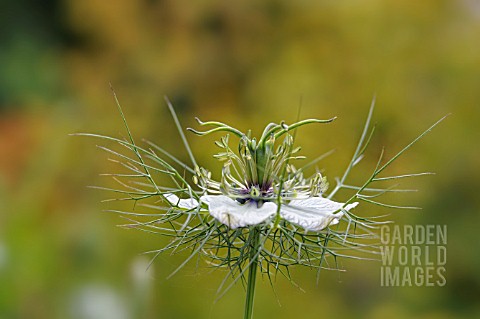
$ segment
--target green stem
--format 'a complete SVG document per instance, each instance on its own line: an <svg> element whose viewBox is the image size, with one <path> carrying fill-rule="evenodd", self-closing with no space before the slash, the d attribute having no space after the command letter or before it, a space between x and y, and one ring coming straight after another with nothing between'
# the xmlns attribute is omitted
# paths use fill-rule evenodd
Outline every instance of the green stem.
<svg viewBox="0 0 480 319"><path fill-rule="evenodd" d="M251 319L253 314L254 295L255 291L256 278L258 263L258 256L257 254L260 242L260 234L259 229L256 227L252 229L252 233L250 234L251 238L250 263L249 268L247 288L245 306L244 319Z"/></svg>

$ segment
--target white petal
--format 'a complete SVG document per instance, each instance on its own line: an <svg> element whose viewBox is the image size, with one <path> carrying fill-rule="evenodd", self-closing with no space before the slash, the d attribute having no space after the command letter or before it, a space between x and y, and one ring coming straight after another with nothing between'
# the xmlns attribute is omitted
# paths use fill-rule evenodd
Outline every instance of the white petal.
<svg viewBox="0 0 480 319"><path fill-rule="evenodd" d="M192 198L186 199L181 199L177 196L175 194L169 193L170 194L165 194L164 197L169 201L171 205L181 208L188 209L190 209L198 207L198 201Z"/></svg>
<svg viewBox="0 0 480 319"><path fill-rule="evenodd" d="M319 197L310 197L310 198L299 200L293 200L287 205L282 205L280 213L282 217L290 222L298 225L302 227L306 230L317 231L321 230L330 225L337 224L343 215L342 210L335 214L333 213L343 207L344 203L335 202L325 198ZM347 205L344 209L348 211L358 205L358 201Z"/></svg>
<svg viewBox="0 0 480 319"><path fill-rule="evenodd" d="M224 224L233 229L240 227L244 227L259 224L276 214L277 205L271 202L266 202L258 209L256 202L249 202L242 204L226 196L220 195L206 195L201 197L201 201L208 204L210 214L219 221Z"/></svg>

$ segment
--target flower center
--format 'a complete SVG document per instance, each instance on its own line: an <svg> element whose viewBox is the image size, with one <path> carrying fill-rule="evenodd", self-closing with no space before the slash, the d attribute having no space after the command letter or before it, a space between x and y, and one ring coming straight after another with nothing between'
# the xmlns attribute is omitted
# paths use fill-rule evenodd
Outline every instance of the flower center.
<svg viewBox="0 0 480 319"><path fill-rule="evenodd" d="M241 197L237 197L236 199L239 203L243 204L247 202L255 202L259 208L260 207L264 204L263 203L273 200L268 198L272 196L273 189L265 190L264 190L258 185L253 185L241 191L244 195Z"/></svg>
<svg viewBox="0 0 480 319"><path fill-rule="evenodd" d="M251 187L249 195L251 196L251 199L256 200L258 200L261 194L260 189L256 185Z"/></svg>

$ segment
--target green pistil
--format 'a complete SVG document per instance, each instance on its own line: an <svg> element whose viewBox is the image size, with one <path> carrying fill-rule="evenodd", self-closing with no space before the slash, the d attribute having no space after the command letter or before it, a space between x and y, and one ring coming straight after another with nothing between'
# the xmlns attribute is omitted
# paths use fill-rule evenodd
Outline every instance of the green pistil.
<svg viewBox="0 0 480 319"><path fill-rule="evenodd" d="M273 149L275 141L273 133L268 140L264 140L260 141L255 151L256 162L257 168L257 172L258 180L259 184L264 184L268 181L269 177L269 172L268 165L271 160L273 153Z"/></svg>

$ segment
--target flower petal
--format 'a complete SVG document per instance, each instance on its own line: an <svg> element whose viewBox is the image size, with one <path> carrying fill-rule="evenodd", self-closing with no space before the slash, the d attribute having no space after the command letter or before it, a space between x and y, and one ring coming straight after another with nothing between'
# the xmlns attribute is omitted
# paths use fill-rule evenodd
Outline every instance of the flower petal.
<svg viewBox="0 0 480 319"><path fill-rule="evenodd" d="M201 201L208 204L210 214L219 221L232 229L260 224L275 214L277 209L277 205L270 202L263 203L263 205L258 209L256 202L249 202L242 204L224 195L206 195L201 197Z"/></svg>
<svg viewBox="0 0 480 319"><path fill-rule="evenodd" d="M170 204L176 207L181 208L188 209L192 209L198 207L198 201L192 198L186 199L181 199L177 196L174 194L170 193L164 195L165 199L167 199Z"/></svg>
<svg viewBox="0 0 480 319"><path fill-rule="evenodd" d="M287 205L282 205L280 213L283 218L290 222L298 225L302 227L306 230L319 231L330 225L337 224L343 215L342 210L335 214L333 213L343 207L344 203L337 202L321 197L310 197L310 198L299 200L294 200ZM343 209L348 211L358 205L358 201L347 205Z"/></svg>

